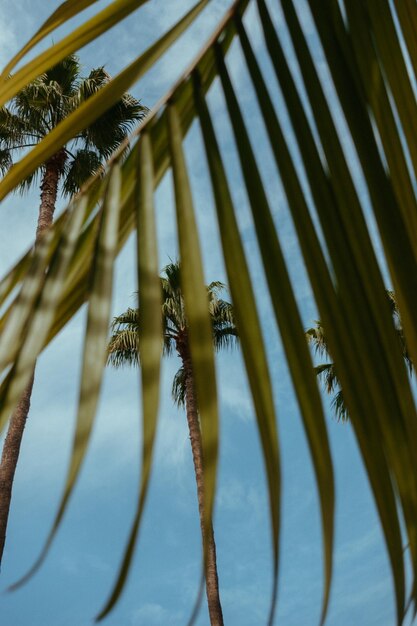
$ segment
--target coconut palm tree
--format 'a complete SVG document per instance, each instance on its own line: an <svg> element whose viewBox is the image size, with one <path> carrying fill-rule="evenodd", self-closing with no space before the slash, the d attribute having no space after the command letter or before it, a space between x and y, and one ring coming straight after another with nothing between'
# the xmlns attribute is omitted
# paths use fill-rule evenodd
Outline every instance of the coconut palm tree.
<svg viewBox="0 0 417 626"><path fill-rule="evenodd" d="M337 366L331 361L325 329L319 320L315 322L315 326L306 331L307 338L313 347L315 353L326 361L315 368L317 375L322 382L327 393L333 396L331 404L336 418L341 421L346 421L350 418L344 398L342 389L337 374ZM411 375L413 368L413 364L406 345L400 315L394 292L387 290L387 295L396 330L400 341L405 362Z"/></svg>
<svg viewBox="0 0 417 626"><path fill-rule="evenodd" d="M10 169L16 156L26 149L37 144L67 116L109 82L110 77L103 67L93 69L87 77L82 77L79 60L76 55L70 55L26 86L7 105L0 108L0 171L3 175ZM41 192L36 234L36 243L52 223L59 190L66 196L74 195L91 175L98 173L103 163L119 145L136 122L144 116L147 108L129 94L125 94L119 101L87 128L78 134L68 143L62 146L38 168L20 183L19 190L24 192L39 182ZM29 411L34 375L33 375L11 418L3 449L0 467L0 562L3 554L14 476L24 429Z"/></svg>
<svg viewBox="0 0 417 626"><path fill-rule="evenodd" d="M180 265L177 261L166 266L160 279L162 294L162 311L164 346L164 355L171 355L175 350L181 361L181 366L174 378L172 388L172 397L177 406L185 407L188 425L197 486L198 503L202 536L204 541L204 489L202 444L197 402L189 343L188 328L180 282ZM112 334L109 344L109 363L116 367L127 365L138 365L140 356L140 311L130 308L122 314L114 318L112 326ZM224 286L221 282L212 282L207 286L208 304L213 332L213 341L216 351L236 343L237 337L232 305L218 297ZM212 525L207 536L207 564L206 589L211 626L219 626L223 624L216 559L216 549Z"/></svg>

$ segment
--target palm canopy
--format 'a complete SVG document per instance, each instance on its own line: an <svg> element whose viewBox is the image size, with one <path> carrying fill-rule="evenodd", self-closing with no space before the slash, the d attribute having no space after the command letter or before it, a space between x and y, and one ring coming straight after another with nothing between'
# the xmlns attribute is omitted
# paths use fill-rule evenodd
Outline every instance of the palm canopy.
<svg viewBox="0 0 417 626"><path fill-rule="evenodd" d="M323 326L318 319L313 327L306 331L307 340L311 343L316 354L326 361L320 364L315 367L316 374L320 379L323 384L325 389L328 394L334 394L332 400L332 408L337 418L343 421L348 420L348 414L346 405L343 398L343 394L335 369L334 363L330 361L331 358L329 354L328 347Z"/></svg>
<svg viewBox="0 0 417 626"><path fill-rule="evenodd" d="M82 77L79 58L74 53L61 61L28 84L12 98L10 102L0 108L0 173L5 174L13 164L15 158L21 151L34 146L50 133L55 127L107 84L111 78L103 67L92 69L87 77ZM60 166L63 177L62 193L71 195L77 192L85 181L102 167L104 160L108 158L126 137L138 120L142 119L147 110L139 101L129 94L124 94L117 102L89 126L76 134L63 148ZM20 182L20 189L25 190L42 174L45 164L43 163Z"/></svg>
<svg viewBox="0 0 417 626"><path fill-rule="evenodd" d="M336 418L345 421L349 419L349 412L344 397L343 391L337 373L337 366L332 360L329 350L328 342L324 326L318 319L314 326L306 331L306 336L314 351L325 362L320 364L315 367L316 374L321 381L327 393L333 396L331 404ZM387 298L390 308L405 362L409 372L411 375L413 368L413 364L408 350L406 344L399 311L394 292L387 291Z"/></svg>
<svg viewBox="0 0 417 626"><path fill-rule="evenodd" d="M163 270L163 274L160 278L162 323L163 327L163 350L165 355L171 355L176 349L179 353L184 343L188 343L188 324L185 314L183 293L181 288L180 269L180 262L168 264ZM127 365L138 365L140 357L140 309L128 308L125 312L113 319L112 326L112 333L108 348L108 363L115 367L121 367ZM216 281L207 285L208 307L211 323L214 349L218 350L234 345L238 339L232 304L220 298L219 293L226 288L223 283ZM184 369L182 366L175 375L172 388L173 399L179 405L184 405L185 397L185 376Z"/></svg>

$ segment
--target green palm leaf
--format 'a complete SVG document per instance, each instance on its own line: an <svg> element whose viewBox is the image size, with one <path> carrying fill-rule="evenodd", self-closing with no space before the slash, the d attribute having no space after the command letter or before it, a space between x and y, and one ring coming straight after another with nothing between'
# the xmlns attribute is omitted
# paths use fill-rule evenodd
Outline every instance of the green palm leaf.
<svg viewBox="0 0 417 626"><path fill-rule="evenodd" d="M152 147L153 168L141 180L150 207L152 192L148 176L157 187L167 169L173 167L182 260L191 263L184 276L187 314L194 319L193 351L196 358L196 379L203 404L214 406L202 415L206 444L218 446L213 357L208 347L211 340L203 316L203 270L182 145L193 119L200 118L208 164L204 166L212 181L220 229L220 237L250 385L255 402L269 488L276 586L278 557L279 509L279 449L276 437L277 427L263 341L248 268L239 235L239 212L235 212L204 97L217 76L221 78L253 216L268 287L299 402L316 473L322 511L326 580L323 620L330 586L334 500L331 457L319 398L294 296L295 289L280 249L280 235L272 219L262 180L263 163L256 158L241 115L241 94L232 90L223 60L236 33L257 96L318 309L343 390L336 407L346 403L377 506L394 578L398 624L403 621L405 606L405 566L400 518L404 520L404 534L410 549L413 584L412 601L417 604L417 413L403 356L406 345L409 362L417 362L417 258L415 173L417 160L416 99L401 47L406 45L413 69L417 70L417 9L411 0L348 2L308 0L314 23L363 174L364 194L358 194L344 150L342 133L333 120L332 105L323 90L314 58L298 19L293 0L281 0L284 18L301 72L305 94L302 98L284 52L280 30L276 30L265 0L239 0L233 4L197 58L144 121L138 134L148 138ZM95 242L99 217L94 208L101 200L116 159L111 159L104 171L85 188L87 219L75 239L73 254L63 269L53 304L41 303L50 327L35 343L29 334L19 340L18 349L4 352L2 395L5 399L21 373L21 351L28 351L30 363L90 297L88 278L96 260ZM163 54L208 3L202 2L122 73L84 103L11 171L0 185L1 198L17 186L66 141L72 124L78 133L112 105ZM10 343L25 319L40 319L38 295L45 267L55 255L65 213L44 243L45 264L29 254L0 282L0 304L4 306L0 326ZM302 163L294 162L283 131L284 117L274 104L250 42L250 26L244 27L241 19L249 3L258 5L264 40L285 101ZM119 253L132 230L148 228L135 220L139 179L135 149L121 165L120 212L116 248ZM52 51L46 51L2 83L4 103L28 81L57 61ZM156 387L150 387L145 376L141 381L149 400L144 413L150 448L144 453L143 480L138 501L144 502L157 409ZM22 59L30 47L63 21L91 2L65 3L12 62ZM63 54L107 29L101 11L90 34L82 27L69 36L57 54ZM403 326L400 342L386 291L378 254L387 262ZM140 519L141 504L137 516L112 604L123 586ZM134 326L119 333L120 350L138 357ZM109 8L109 26L115 23L140 3L113 3ZM383 252L376 254L368 222L369 211L377 221ZM165 317L185 315L175 304L175 292L166 293ZM7 304L11 291L19 287L32 295L22 311L22 297ZM215 458L213 454L208 485L209 516L213 505ZM320 371L330 389L335 387L335 373L327 362ZM146 370L156 365L156 329L148 327L155 353ZM36 93L27 93L36 118ZM206 362L209 366L210 384L204 389ZM181 402L179 372L174 391ZM94 90L93 77L84 86L86 91ZM8 168L7 153L0 160L4 169ZM216 308L216 283L211 303ZM142 258L154 259L149 249ZM248 310L253 324L246 326ZM227 323L228 310L221 311ZM224 341L234 341L226 332Z"/></svg>
<svg viewBox="0 0 417 626"><path fill-rule="evenodd" d="M67 21L96 2L98 0L65 0L44 23L30 40L8 64L2 73L0 79L4 79L8 78L11 71L24 56L35 46L52 32Z"/></svg>
<svg viewBox="0 0 417 626"><path fill-rule="evenodd" d="M30 42L5 69L2 75L4 81L0 91L0 103L4 104L20 91L25 85L50 68L108 30L148 0L115 0L112 4L82 25L60 42L39 55L11 77L8 76L9 69L32 47L34 41ZM54 29L61 24L52 20L50 24ZM39 31L43 39L49 28ZM35 43L40 40L35 37ZM87 6L87 0L83 4Z"/></svg>
<svg viewBox="0 0 417 626"><path fill-rule="evenodd" d="M249 272L237 224L231 197L213 128L208 111L200 91L200 83L198 75L195 79L197 105L201 122L221 233L226 266L235 308L236 321L257 416L258 428L264 455L268 485L272 533L273 557L273 584L271 609L268 623L272 625L274 617L278 580L281 479L278 441L276 420L271 381L262 336L260 322L253 291L250 283Z"/></svg>
<svg viewBox="0 0 417 626"><path fill-rule="evenodd" d="M136 202L137 210L136 214L138 233L137 248L138 262L139 303L141 314L141 377L143 394L142 405L143 437L141 478L137 509L118 577L112 592L105 606L96 619L100 620L108 614L117 601L122 591L130 568L147 494L152 462L158 415L160 376L160 364L162 349L162 327L160 315L161 294L158 273L158 260L156 230L153 199L154 179L152 149L149 136L145 132L138 146L138 159L139 173ZM124 345L122 353L119 347L113 345L114 333L108 349L111 358L113 353L118 354L124 364L137 363L139 353L138 334L139 320L138 310L129 310L117 319L116 324L123 327L130 336L131 342L128 351ZM120 337L124 330L119 330L115 335Z"/></svg>

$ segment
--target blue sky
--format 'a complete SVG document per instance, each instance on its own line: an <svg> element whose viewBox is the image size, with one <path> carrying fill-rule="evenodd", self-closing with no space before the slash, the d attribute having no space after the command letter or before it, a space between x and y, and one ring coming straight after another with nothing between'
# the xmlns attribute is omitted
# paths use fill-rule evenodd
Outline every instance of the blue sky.
<svg viewBox="0 0 417 626"><path fill-rule="evenodd" d="M111 588L133 516L138 483L140 438L138 371L108 370L89 454L60 531L40 572L18 592L0 596L2 623L6 626L88 626L102 606ZM133 567L122 599L106 621L109 626L182 626L188 618L197 592L200 568L200 538L194 477L185 416L171 404L170 383L179 364L174 357L164 362L159 430L150 492ZM322 590L321 536L316 489L299 414L280 343L273 321L246 197L219 85L215 83L208 97L225 160L254 281L265 334L277 408L283 465L283 494L280 583L276 623L286 626L308 626L318 623ZM226 625L249 626L266 623L271 582L271 552L264 474L252 406L238 349L218 357L221 419L221 448L215 529L222 602ZM10 523L0 582L3 589L26 571L40 551L56 510L69 457L76 407L85 314L82 310L39 359L31 408L15 482ZM328 626L391 626L394 622L393 593L387 559L375 510L350 426L336 423L327 412L337 486L335 568ZM294 284L305 327L311 326L317 315L284 198L238 46L234 45L227 60L249 128ZM192 4L189 0L152 0L130 19L79 53L85 68L103 65L114 75ZM208 282L215 279L225 280L210 187L206 175L199 128L194 124L185 142ZM177 77L229 4L227 0L214 0L195 25L132 91L150 108ZM38 191L8 198L1 204L0 273L4 273L31 243L36 223ZM1 65L19 48L58 4L49 0L36 4L36 15L30 0L0 1ZM156 193L161 268L177 255L171 176L167 174ZM348 141L305 2L299 0L297 6L341 132L359 191L365 194L354 152ZM134 304L134 241L132 237L117 261L114 314ZM285 120L284 106L263 47L256 12L251 7L245 20L277 107ZM285 32L277 2L269 2L273 16L285 39ZM204 602L197 625L209 624ZM294 71L298 70L287 41L288 58ZM286 132L295 156L297 152L287 123Z"/></svg>

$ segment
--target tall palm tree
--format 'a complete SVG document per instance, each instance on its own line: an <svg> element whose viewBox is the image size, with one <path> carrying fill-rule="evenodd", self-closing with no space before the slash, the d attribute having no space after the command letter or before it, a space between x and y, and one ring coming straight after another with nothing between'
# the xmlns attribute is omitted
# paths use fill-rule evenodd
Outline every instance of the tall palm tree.
<svg viewBox="0 0 417 626"><path fill-rule="evenodd" d="M325 329L320 320L315 322L315 326L306 331L306 335L314 350L319 356L325 359L325 362L316 366L315 370L318 376L321 380L327 393L333 396L331 405L337 419L346 422L349 418L349 413L345 402L343 393L337 373L337 365L331 361ZM400 341L405 362L410 373L413 371L413 365L405 340L399 311L394 292L387 290L387 295L399 341Z"/></svg>
<svg viewBox="0 0 417 626"><path fill-rule="evenodd" d="M103 67L93 69L87 77L82 77L79 60L76 55L70 55L23 88L8 105L0 108L0 171L3 175L10 169L16 156L26 149L37 144L65 118L109 82L110 77ZM27 190L39 181L41 193L36 233L36 244L52 223L58 194L60 187L63 195L74 195L90 176L100 171L103 163L125 138L134 124L144 116L146 108L130 94L125 94L119 101L87 128L78 134L69 142L61 147L29 176L22 181L19 187L20 192ZM0 464L0 563L3 553L14 477L25 425L29 411L34 378L34 373L11 418Z"/></svg>
<svg viewBox="0 0 417 626"><path fill-rule="evenodd" d="M160 278L162 294L162 314L164 337L164 355L171 355L175 350L183 363L173 379L172 394L175 404L185 407L188 425L197 486L198 503L202 536L204 542L204 495L203 456L201 435L189 342L188 324L186 319L180 281L180 263L172 263L163 269L164 274ZM109 363L116 367L139 364L140 348L140 311L130 308L122 314L114 318L112 326L112 336L109 343ZM212 282L207 286L208 304L212 325L214 346L216 350L232 345L236 342L237 336L232 305L218 297L220 291L224 289L222 282ZM211 626L219 626L223 624L223 619L220 599L216 557L216 549L212 524L207 535L207 564L206 589Z"/></svg>

